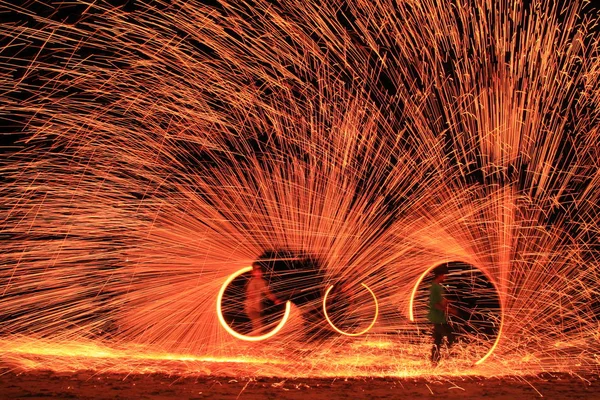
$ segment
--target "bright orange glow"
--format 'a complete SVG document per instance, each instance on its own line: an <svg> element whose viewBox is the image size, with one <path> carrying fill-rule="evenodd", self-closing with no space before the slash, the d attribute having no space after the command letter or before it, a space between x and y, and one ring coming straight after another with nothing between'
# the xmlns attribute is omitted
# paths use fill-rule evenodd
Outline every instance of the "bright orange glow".
<svg viewBox="0 0 600 400"><path fill-rule="evenodd" d="M0 339L0 352L3 356L3 364L22 371L49 369L53 371L91 371L144 374L149 373L184 374L210 374L214 371L230 376L252 376L258 370L267 375L296 377L300 376L347 377L356 375L407 377L427 377L434 373L428 365L419 362L419 345L400 343L395 340L384 342L363 336L364 340L358 338L338 348L345 350L334 354L328 349L316 350L304 359L291 358L277 346L270 348L267 353L251 345L230 347L230 351L222 354L198 354L161 352L146 346L123 344L118 345L93 341L61 341L23 337L8 340ZM480 376L499 376L510 372L490 362L477 368L458 362L436 370L434 377L475 375ZM405 365L402 369L387 369L381 360L388 360L391 353L395 353L394 362ZM522 364L522 371L527 370L533 373L538 371L533 364ZM396 351L403 349L404 358L398 359ZM356 357L357 352L361 354L359 362Z"/></svg>
<svg viewBox="0 0 600 400"><path fill-rule="evenodd" d="M244 335L237 332L228 325L224 319L221 306L223 295L228 285L237 277L247 272L253 271L251 265L250 267L246 267L239 270L228 277L221 287L217 297L217 315L220 323L227 332L233 336L241 340L255 342L265 340L275 335L282 329L289 317L291 309L291 302L287 300L286 304L284 314L282 319L274 329L264 335L254 336Z"/></svg>
<svg viewBox="0 0 600 400"><path fill-rule="evenodd" d="M421 284L435 262L461 260L485 272L484 284L473 274L473 288L458 302L466 308L477 303L462 337L439 367L446 373L469 374L473 364L494 374L565 370L586 372L598 365L600 305L596 302L600 267L597 244L600 238L600 43L599 16L586 0L559 1L457 0L450 8L446 2L336 0L328 2L256 0L248 7L235 0L220 0L216 9L199 0L138 2L130 11L84 0L71 0L78 12L67 10L69 19L53 18L40 8L0 0L0 14L11 13L11 23L0 25L0 35L9 39L0 48L0 113L10 121L0 140L0 238L0 355L56 370L57 361L102 369L104 347L94 355L81 348L71 356L65 343L98 342L132 359L130 370L138 372L137 357L162 353L231 358L251 357L283 360L287 369L252 367L238 376L269 375L371 376L432 373L428 359L432 338L420 332ZM251 332L230 319L228 298L253 260L281 264L280 293L291 293L264 332ZM354 280L361 306L359 326L344 325L333 315L337 287L325 293L330 283ZM12 352L20 336L51 338L45 345L59 356ZM374 310L361 282L376 294ZM328 299L332 319L321 314ZM366 345L370 342L391 343L388 348Z"/></svg>
<svg viewBox="0 0 600 400"><path fill-rule="evenodd" d="M432 269L441 264L442 263L436 263L427 269L420 275L415 284L411 292L409 303L409 318L411 322L414 322L414 298L418 287L424 278ZM486 354L480 359L473 364L478 365L483 363L494 351L498 345L499 342L502 335L502 331L504 318L504 308L502 304L502 297L500 297L500 315L501 315L499 328L497 336L492 346ZM498 293L498 288L496 284L491 277L486 272L482 271L490 281Z"/></svg>
<svg viewBox="0 0 600 400"><path fill-rule="evenodd" d="M333 329L337 332L343 335L350 336L359 336L364 334L370 330L374 325L377 319L378 315L378 302L376 297L373 291L366 285L363 282L362 284L371 294L374 300L375 304L375 311L373 319L367 328L359 332L355 333L351 333L345 332L336 327L329 317L327 312L326 305L327 299L329 292L333 289L334 285L331 285L326 291L324 295L323 302L323 309L325 317L328 322Z"/></svg>

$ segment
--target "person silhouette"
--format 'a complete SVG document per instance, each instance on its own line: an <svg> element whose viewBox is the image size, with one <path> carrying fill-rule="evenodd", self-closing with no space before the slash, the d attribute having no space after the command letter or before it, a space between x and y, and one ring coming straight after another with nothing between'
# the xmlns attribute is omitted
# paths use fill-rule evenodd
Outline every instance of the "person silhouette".
<svg viewBox="0 0 600 400"><path fill-rule="evenodd" d="M267 283L263 278L263 273L261 265L255 261L252 266L252 275L246 286L245 312L250 320L252 327L252 334L257 335L261 333L264 327L263 314L263 302L264 298L268 298L277 305L282 302L269 290Z"/></svg>
<svg viewBox="0 0 600 400"><path fill-rule="evenodd" d="M432 337L433 335L433 346L431 352L431 361L434 366L438 364L441 358L440 349L444 338L446 336L449 348L454 342L454 334L448 319L449 314L457 315L457 313L445 296L445 291L442 283L445 279L448 272L448 268L445 264L437 267L433 270L434 278L433 282L430 288L428 320L433 324Z"/></svg>

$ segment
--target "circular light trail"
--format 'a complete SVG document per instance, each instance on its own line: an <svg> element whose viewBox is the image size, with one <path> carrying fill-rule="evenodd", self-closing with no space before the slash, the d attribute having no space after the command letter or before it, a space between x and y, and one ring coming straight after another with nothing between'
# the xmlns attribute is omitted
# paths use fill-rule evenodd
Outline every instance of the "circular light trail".
<svg viewBox="0 0 600 400"><path fill-rule="evenodd" d="M224 293L229 284L236 278L244 273L252 271L252 266L241 269L229 276L222 285L217 297L217 315L220 323L227 332L238 339L246 341L253 341L253 342L265 340L275 335L283 328L289 317L291 309L291 301L286 302L284 314L282 319L274 329L264 335L254 336L244 335L237 332L228 325L223 316L221 305Z"/></svg>
<svg viewBox="0 0 600 400"><path fill-rule="evenodd" d="M329 286L324 295L323 302L323 309L325 317L331 327L337 332L343 335L350 336L359 336L364 334L370 330L374 325L377 319L378 315L378 302L376 297L374 293L368 286L363 283L360 284L365 287L371 294L375 302L375 313L372 321L369 326L365 329L359 332L355 333L351 333L345 332L336 327L329 317L326 309L326 305L327 299L329 292L333 289L334 285Z"/></svg>
<svg viewBox="0 0 600 400"><path fill-rule="evenodd" d="M502 300L500 296L499 296L500 308L500 321L498 333L497 337L492 346L484 356L473 364L478 365L483 363L494 351L498 345L501 337L503 327L504 317L504 308L502 305ZM414 306L414 299L418 287L426 275L434 268L442 263L437 263L432 266L428 268L420 275L415 284L411 293L409 304L409 318L411 322L414 322L414 314L413 310ZM499 292L496 284L490 276L484 272L485 271L480 270L490 281L498 294Z"/></svg>

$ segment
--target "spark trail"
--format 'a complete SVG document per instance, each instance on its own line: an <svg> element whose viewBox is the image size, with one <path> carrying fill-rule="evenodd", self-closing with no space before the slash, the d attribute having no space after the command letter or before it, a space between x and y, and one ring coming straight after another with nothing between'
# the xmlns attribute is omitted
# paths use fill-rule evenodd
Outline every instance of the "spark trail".
<svg viewBox="0 0 600 400"><path fill-rule="evenodd" d="M0 6L12 19L2 23L0 99L2 118L23 129L2 156L0 278L3 352L13 354L23 337L57 344L100 339L114 346L143 346L145 352L229 356L262 348L241 344L221 327L214 308L224 280L268 252L279 251L314 259L321 282L307 289L323 294L331 284L354 286L353 332L367 328L373 316L372 297L360 289L363 283L375 293L381 309L377 322L367 336L385 338L376 352L340 336L310 312L322 308L321 298L292 308L289 320L269 345L274 357L297 361L282 374L306 374L312 359L325 360L334 353L342 356L312 374L349 374L344 355L372 360L379 374L394 374L408 352L425 366L429 338L419 333L425 328L424 291L414 290L426 270L447 261L469 265L490 283L472 290L494 292L499 306L482 317L494 333L470 330L457 358L472 364L497 344L487 361L495 371L596 370L599 345L598 258L600 171L598 17L587 3L486 1L333 1L318 6L304 1L258 2L160 1L128 7L81 1L49 7L30 2L20 8L1 1ZM278 286L283 291L302 285L301 276L290 273Z"/></svg>

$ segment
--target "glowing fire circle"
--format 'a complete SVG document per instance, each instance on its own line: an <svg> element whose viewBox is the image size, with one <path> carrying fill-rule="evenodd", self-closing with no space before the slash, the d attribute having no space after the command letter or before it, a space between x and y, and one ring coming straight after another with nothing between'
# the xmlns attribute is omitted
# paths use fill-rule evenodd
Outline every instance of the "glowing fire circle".
<svg viewBox="0 0 600 400"><path fill-rule="evenodd" d="M408 312L410 321L414 323L414 313L413 309L414 305L414 300L416 293L418 287L428 273L442 263L436 263L436 264L426 269L419 277L415 283L412 290L409 302L409 307ZM501 316L498 334L493 344L486 354L480 359L473 364L478 365L483 363L494 352L498 345L500 341L502 334L504 318L504 308L502 302L500 302L500 314ZM481 272L487 277L494 287L497 293L498 291L498 287L496 283L489 274L484 271L480 269Z"/></svg>
<svg viewBox="0 0 600 400"><path fill-rule="evenodd" d="M291 301L286 302L284 314L282 319L273 330L263 335L255 336L244 335L237 332L228 325L223 316L221 304L222 304L222 299L226 289L233 280L244 273L252 271L252 267L250 266L241 269L229 276L225 281L221 287L217 297L217 315L220 323L227 332L238 339L248 341L261 341L269 338L275 335L283 328L289 317L291 309Z"/></svg>
<svg viewBox="0 0 600 400"><path fill-rule="evenodd" d="M369 291L373 298L375 303L375 311L373 319L369 326L365 329L359 332L355 333L351 333L345 332L336 327L329 317L327 311L326 306L327 302L327 298L334 285L329 286L324 295L323 302L323 311L326 319L331 327L337 332L343 335L350 336L359 336L364 334L370 330L374 325L377 319L378 315L378 302L376 297L373 291L366 285L363 282L361 285L365 287Z"/></svg>

